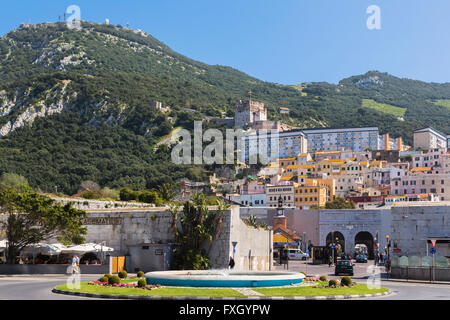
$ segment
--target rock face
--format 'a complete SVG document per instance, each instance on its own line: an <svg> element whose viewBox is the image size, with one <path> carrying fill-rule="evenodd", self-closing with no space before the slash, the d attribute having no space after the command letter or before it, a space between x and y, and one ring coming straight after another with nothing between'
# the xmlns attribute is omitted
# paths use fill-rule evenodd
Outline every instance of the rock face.
<svg viewBox="0 0 450 320"><path fill-rule="evenodd" d="M17 129L27 124L31 125L36 118L49 116L55 114L60 113L67 108L67 107L76 96L76 94L68 95L66 90L71 81L69 80L63 80L48 91L46 95L36 101L32 102L32 98L29 92L26 92L22 94L18 93L10 100L6 97L4 91L2 97L2 103L0 106L0 116L7 120L0 128L0 138L5 136Z"/></svg>

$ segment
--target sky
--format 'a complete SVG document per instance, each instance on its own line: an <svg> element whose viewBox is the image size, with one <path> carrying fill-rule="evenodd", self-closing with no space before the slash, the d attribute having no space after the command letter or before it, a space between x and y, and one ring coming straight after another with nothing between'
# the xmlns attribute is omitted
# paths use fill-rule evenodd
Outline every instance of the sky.
<svg viewBox="0 0 450 320"><path fill-rule="evenodd" d="M283 84L295 84L320 81L335 83L344 78L365 73L370 70L376 70L400 77L432 82L450 82L450 1L446 0L233 0L226 1L210 0L56 0L24 1L17 0L4 3L0 12L0 36L4 35L24 23L56 22L70 4L80 6L82 20L103 23L107 17L111 24L125 26L146 31L176 51L193 59L210 64L230 66L262 80ZM367 13L368 6L377 5L379 9L379 29L368 29L367 20L373 23L373 11Z"/></svg>

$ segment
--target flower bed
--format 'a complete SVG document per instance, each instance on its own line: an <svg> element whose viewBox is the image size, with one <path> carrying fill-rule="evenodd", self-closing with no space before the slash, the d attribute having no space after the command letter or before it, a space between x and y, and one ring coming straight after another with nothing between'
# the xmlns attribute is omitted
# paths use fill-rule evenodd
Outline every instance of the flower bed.
<svg viewBox="0 0 450 320"><path fill-rule="evenodd" d="M128 283L112 284L112 285L107 282L102 282L98 280L96 280L86 283L89 285L103 286L108 287L127 288L133 288L151 290L161 288L161 285L158 284L154 285L147 285L143 287L140 287L136 284L138 283Z"/></svg>
<svg viewBox="0 0 450 320"><path fill-rule="evenodd" d="M302 280L306 281L320 281L319 278L320 277L307 277Z"/></svg>

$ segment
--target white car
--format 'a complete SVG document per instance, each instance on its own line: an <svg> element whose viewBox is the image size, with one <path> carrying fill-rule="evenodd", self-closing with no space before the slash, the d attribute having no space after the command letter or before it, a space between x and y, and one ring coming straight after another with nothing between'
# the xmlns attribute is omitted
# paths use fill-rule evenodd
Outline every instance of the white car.
<svg viewBox="0 0 450 320"><path fill-rule="evenodd" d="M306 260L309 258L308 254L305 253L299 249L288 249L288 258L291 260Z"/></svg>

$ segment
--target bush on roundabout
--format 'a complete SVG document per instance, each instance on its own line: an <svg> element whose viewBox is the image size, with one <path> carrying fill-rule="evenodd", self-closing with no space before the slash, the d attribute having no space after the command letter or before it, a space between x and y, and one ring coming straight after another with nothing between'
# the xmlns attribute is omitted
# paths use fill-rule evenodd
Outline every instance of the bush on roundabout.
<svg viewBox="0 0 450 320"><path fill-rule="evenodd" d="M137 277L140 278L144 277L144 272L142 271L138 271L137 273Z"/></svg>
<svg viewBox="0 0 450 320"><path fill-rule="evenodd" d="M352 284L352 279L348 276L344 276L343 278L342 276L341 283L344 286L351 286Z"/></svg>
<svg viewBox="0 0 450 320"><path fill-rule="evenodd" d="M320 276L319 280L323 282L326 281L327 281L327 277L325 276Z"/></svg>
<svg viewBox="0 0 450 320"><path fill-rule="evenodd" d="M109 274L106 274L103 276L108 278L108 279L112 277L112 275L108 273Z"/></svg>
<svg viewBox="0 0 450 320"><path fill-rule="evenodd" d="M137 283L137 287L142 288L144 288L147 284L145 279L139 279Z"/></svg>
<svg viewBox="0 0 450 320"><path fill-rule="evenodd" d="M118 273L118 277L121 279L123 279L127 278L127 272L124 270L123 270Z"/></svg>
<svg viewBox="0 0 450 320"><path fill-rule="evenodd" d="M99 277L98 281L104 283L108 282L109 278L105 276L104 276L100 278Z"/></svg>
<svg viewBox="0 0 450 320"><path fill-rule="evenodd" d="M339 281L334 279L333 279L329 281L328 286L330 287L334 287L334 288L338 286L339 285Z"/></svg>
<svg viewBox="0 0 450 320"><path fill-rule="evenodd" d="M108 283L111 285L117 284L118 286L121 282L121 281L119 277L114 275L115 276L111 276L108 280Z"/></svg>

